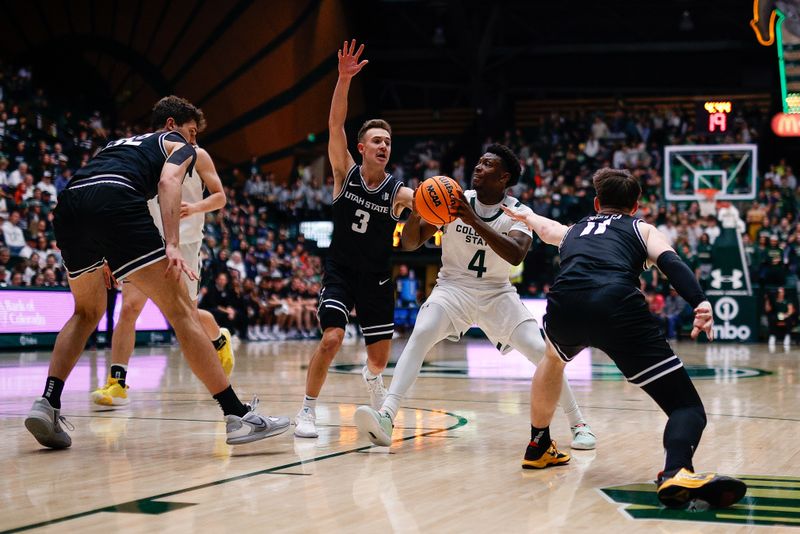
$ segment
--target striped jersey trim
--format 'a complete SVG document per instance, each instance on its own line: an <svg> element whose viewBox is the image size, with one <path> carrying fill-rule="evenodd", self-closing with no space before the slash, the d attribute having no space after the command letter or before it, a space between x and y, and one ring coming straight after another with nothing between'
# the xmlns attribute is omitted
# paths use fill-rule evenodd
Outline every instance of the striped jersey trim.
<svg viewBox="0 0 800 534"><path fill-rule="evenodd" d="M156 262L160 260L166 256L165 251L165 247L161 247L151 252L143 255L127 263L113 271L112 273L117 280L121 280L125 277L140 269Z"/></svg>
<svg viewBox="0 0 800 534"><path fill-rule="evenodd" d="M118 180L114 179L104 179L100 179L91 181L72 186L67 188L68 189L73 190L85 187L97 185L102 184L111 184L116 185L123 186L138 192L136 188L128 184Z"/></svg>
<svg viewBox="0 0 800 534"><path fill-rule="evenodd" d="M642 387L684 366L676 354L673 356L653 365L631 377L626 379L631 383Z"/></svg>
<svg viewBox="0 0 800 534"><path fill-rule="evenodd" d="M559 250L559 252L564 243L567 237L575 225L570 225L567 229L558 246Z"/></svg>
<svg viewBox="0 0 800 534"><path fill-rule="evenodd" d="M382 331L374 332L364 332L362 327L362 332L365 337L372 336L377 336L389 334L393 334L394 332L394 328Z"/></svg>
<svg viewBox="0 0 800 534"><path fill-rule="evenodd" d="M164 145L164 140L167 135L172 132L170 132L169 131L164 133L159 136L159 147L165 159L168 157L165 146Z"/></svg>
<svg viewBox="0 0 800 534"><path fill-rule="evenodd" d="M395 185L394 189L390 197L390 214L393 220L398 221L400 217L399 215L395 216L395 201L397 194L403 185L401 181L397 181ZM402 209L400 213L402 214Z"/></svg>
<svg viewBox="0 0 800 534"><path fill-rule="evenodd" d="M67 274L70 279L75 279L82 275L95 270L103 266L105 259L102 259L97 262L87 267L75 270L70 270L65 262L65 267L67 267Z"/></svg>
<svg viewBox="0 0 800 534"><path fill-rule="evenodd" d="M349 315L348 313L337 306L333 305L329 305L327 304L322 307L339 311L345 315L346 320L349 324Z"/></svg>
<svg viewBox="0 0 800 534"><path fill-rule="evenodd" d="M364 190L368 193L373 194L378 192L392 179L392 175L384 171L385 175L384 179L376 188L372 189L369 188L364 180L363 176L361 173L361 167L357 165L355 166L358 167L358 173L361 185Z"/></svg>
<svg viewBox="0 0 800 534"><path fill-rule="evenodd" d="M641 232L639 228L639 224L643 222L641 219L634 219L633 224L633 228L636 235L645 253L647 253L647 246L642 236Z"/></svg>
<svg viewBox="0 0 800 534"><path fill-rule="evenodd" d="M358 168L358 164L354 164L347 173L344 180L343 179L342 187L339 193L333 198L332 203L333 204L343 196L349 184L353 174L354 170Z"/></svg>
<svg viewBox="0 0 800 534"><path fill-rule="evenodd" d="M362 330L368 330L380 328L394 327L394 323L386 323L386 324L370 326L362 326Z"/></svg>
<svg viewBox="0 0 800 534"><path fill-rule="evenodd" d="M100 174L79 178L75 178L69 182L67 188L75 184L79 184L89 180L92 180L100 178L105 178L118 179L128 183L133 183L130 179L124 176L116 174Z"/></svg>

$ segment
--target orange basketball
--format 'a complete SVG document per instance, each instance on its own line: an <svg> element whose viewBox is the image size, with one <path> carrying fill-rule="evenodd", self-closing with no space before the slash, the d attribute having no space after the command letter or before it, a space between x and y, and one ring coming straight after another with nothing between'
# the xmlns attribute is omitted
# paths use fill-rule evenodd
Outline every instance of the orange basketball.
<svg viewBox="0 0 800 534"><path fill-rule="evenodd" d="M438 226L450 223L456 218L456 198L462 190L459 184L451 178L446 176L436 176L427 179L421 183L416 191L414 201L416 210L426 222Z"/></svg>

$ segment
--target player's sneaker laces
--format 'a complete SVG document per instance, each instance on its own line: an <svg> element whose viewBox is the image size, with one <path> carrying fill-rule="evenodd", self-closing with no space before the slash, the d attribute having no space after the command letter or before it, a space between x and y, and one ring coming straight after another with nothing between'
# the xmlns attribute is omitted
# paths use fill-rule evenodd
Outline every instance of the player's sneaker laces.
<svg viewBox="0 0 800 534"><path fill-rule="evenodd" d="M224 372L228 378L231 374L235 365L235 357L233 352L232 337L230 331L226 328L220 328L219 330L226 342L225 344L217 353Z"/></svg>
<svg viewBox="0 0 800 534"><path fill-rule="evenodd" d="M392 441L393 422L388 414L376 410L368 406L360 406L356 409L354 417L357 428L361 432L366 433L372 443L376 445L385 446L390 446Z"/></svg>
<svg viewBox="0 0 800 534"><path fill-rule="evenodd" d="M106 385L92 392L90 396L93 402L98 405L105 406L125 406L129 404L129 400L127 392L129 386L121 386L117 378L108 377Z"/></svg>
<svg viewBox="0 0 800 534"><path fill-rule="evenodd" d="M659 474L657 495L661 503L668 508L681 508L693 501L701 501L713 508L723 508L731 506L743 498L747 490L747 484L735 478L714 473L702 473L696 474L685 468L683 468L669 478Z"/></svg>
<svg viewBox="0 0 800 534"><path fill-rule="evenodd" d="M571 430L573 437L571 444L571 449L584 450L591 450L596 448L596 437L587 423L582 423L572 427Z"/></svg>
<svg viewBox="0 0 800 534"><path fill-rule="evenodd" d="M368 367L364 366L362 370L362 377L368 389L370 397L370 404L375 411L380 410L387 395L387 389L384 387L382 375L379 375L372 379L367 379Z"/></svg>
<svg viewBox="0 0 800 534"><path fill-rule="evenodd" d="M529 443L522 464L523 469L540 469L552 466L561 465L568 463L570 459L570 455L557 450L556 441L551 441L550 447L542 454L538 458L534 457L539 450L533 442Z"/></svg>
<svg viewBox="0 0 800 534"><path fill-rule="evenodd" d="M226 443L231 445L248 443L281 434L290 428L290 420L286 417L265 416L255 412L259 402L258 398L254 397L251 403L246 405L251 409L244 416L226 415L225 418L227 438Z"/></svg>
<svg viewBox="0 0 800 534"><path fill-rule="evenodd" d="M55 449L61 449L70 447L71 443L71 439L69 435L61 426L62 422L71 432L75 428L67 421L65 417L60 415L60 409L56 409L52 407L47 399L41 397L35 400L24 422L26 428L35 438L41 445Z"/></svg>
<svg viewBox="0 0 800 534"><path fill-rule="evenodd" d="M315 412L311 408L304 406L298 413L295 418L295 423L296 427L294 433L295 436L303 438L317 438L318 434L315 423Z"/></svg>

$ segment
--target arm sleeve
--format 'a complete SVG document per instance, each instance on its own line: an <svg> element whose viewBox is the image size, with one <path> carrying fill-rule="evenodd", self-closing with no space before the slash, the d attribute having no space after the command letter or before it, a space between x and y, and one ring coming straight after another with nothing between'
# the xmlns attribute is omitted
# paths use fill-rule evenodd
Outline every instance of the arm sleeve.
<svg viewBox="0 0 800 534"><path fill-rule="evenodd" d="M682 297L694 308L707 299L694 274L691 270L680 258L674 251L669 250L662 253L657 260L657 265L659 269L669 280L671 284Z"/></svg>

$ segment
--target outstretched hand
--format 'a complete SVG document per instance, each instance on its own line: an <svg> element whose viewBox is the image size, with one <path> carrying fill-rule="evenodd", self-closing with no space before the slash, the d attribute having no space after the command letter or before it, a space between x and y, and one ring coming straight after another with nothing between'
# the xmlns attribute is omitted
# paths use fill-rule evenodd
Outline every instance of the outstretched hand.
<svg viewBox="0 0 800 534"><path fill-rule="evenodd" d="M501 205L501 209L512 219L516 221L520 222L526 225L529 230L534 230L532 222L530 220L528 215L524 214L520 211L519 212L508 207L504 205Z"/></svg>
<svg viewBox="0 0 800 534"><path fill-rule="evenodd" d="M342 49L338 50L338 69L340 77L351 78L360 72L363 67L368 64L368 60L358 61L364 50L364 46L363 42L356 51L356 40L354 39L349 43L345 41Z"/></svg>
<svg viewBox="0 0 800 534"><path fill-rule="evenodd" d="M198 276L188 265L180 253L179 249L171 245L166 245L166 255L168 262L167 268L165 272L165 277L170 278L176 281L180 281L181 275L185 274L191 281L195 281L199 280Z"/></svg>
<svg viewBox="0 0 800 534"><path fill-rule="evenodd" d="M701 332L705 332L709 341L713 341L713 316L711 304L707 301L704 301L697 306L694 311L694 317L692 330L690 335L692 339L697 339L700 333Z"/></svg>

